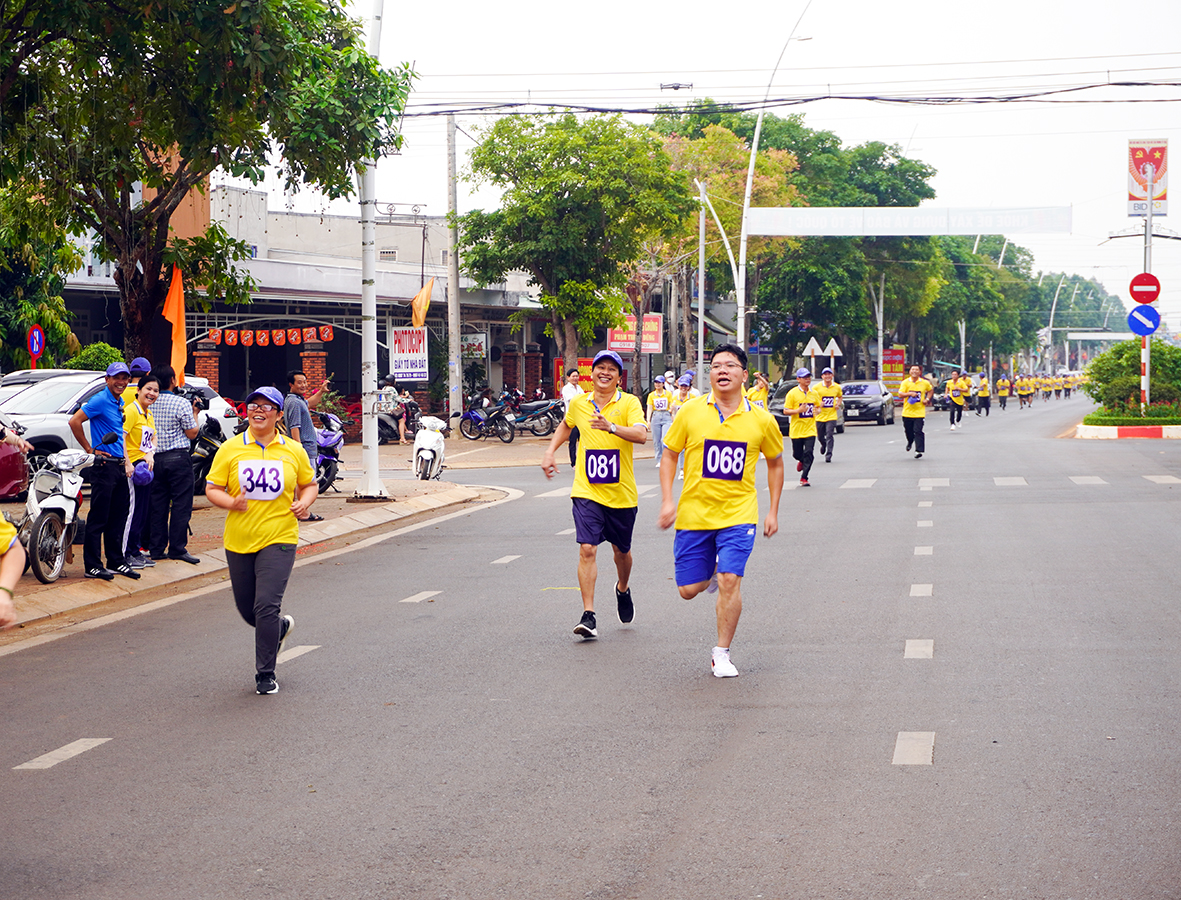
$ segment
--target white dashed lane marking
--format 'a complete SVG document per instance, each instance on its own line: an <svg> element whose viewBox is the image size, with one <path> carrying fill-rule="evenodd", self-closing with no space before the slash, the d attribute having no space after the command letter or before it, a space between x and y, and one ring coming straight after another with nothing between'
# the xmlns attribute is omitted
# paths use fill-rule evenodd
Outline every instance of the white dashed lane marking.
<svg viewBox="0 0 1181 900"><path fill-rule="evenodd" d="M933 527L933 520L917 520L917 527L923 528L924 527Z"/></svg>
<svg viewBox="0 0 1181 900"><path fill-rule="evenodd" d="M14 769L47 769L80 754L111 740L110 738L86 738L80 739L25 763L15 766Z"/></svg>
<svg viewBox="0 0 1181 900"><path fill-rule="evenodd" d="M896 765L933 765L933 760L935 737L935 732L898 732L892 763Z"/></svg>
<svg viewBox="0 0 1181 900"><path fill-rule="evenodd" d="M926 500L928 501L919 501L918 506L920 508L931 508L933 505L933 501Z"/></svg>
<svg viewBox="0 0 1181 900"><path fill-rule="evenodd" d="M441 593L441 591L423 591L399 601L401 603L418 603L426 599L428 599Z"/></svg>
<svg viewBox="0 0 1181 900"><path fill-rule="evenodd" d="M557 536L566 536L575 533L576 529L574 528L570 528L563 530L556 533Z"/></svg>
<svg viewBox="0 0 1181 900"><path fill-rule="evenodd" d="M1025 478L1020 476L1016 476L1012 477L994 477L994 484L997 486L1027 486L1027 482Z"/></svg>
<svg viewBox="0 0 1181 900"><path fill-rule="evenodd" d="M933 639L907 639L905 642L904 659L933 659Z"/></svg>
<svg viewBox="0 0 1181 900"><path fill-rule="evenodd" d="M507 564L519 558L521 558L520 555L509 555L496 559L491 562L492 565Z"/></svg>
<svg viewBox="0 0 1181 900"><path fill-rule="evenodd" d="M572 490L572 486L569 486L560 488L547 492L535 495L536 498L544 498L565 496L569 496Z"/></svg>
<svg viewBox="0 0 1181 900"><path fill-rule="evenodd" d="M1098 476L1070 476L1070 480L1077 485L1104 485L1109 484L1104 479Z"/></svg>
<svg viewBox="0 0 1181 900"><path fill-rule="evenodd" d="M1151 482L1158 484L1181 484L1181 478L1171 475L1145 475L1142 477Z"/></svg>
<svg viewBox="0 0 1181 900"><path fill-rule="evenodd" d="M849 479L839 487L842 489L858 489L869 488L873 486L877 479Z"/></svg>
<svg viewBox="0 0 1181 900"><path fill-rule="evenodd" d="M950 482L948 478L920 478L918 484L920 488L929 487L929 488L942 487L950 487Z"/></svg>
<svg viewBox="0 0 1181 900"><path fill-rule="evenodd" d="M299 657L318 648L322 645L299 645L287 649L277 656L276 663L281 664Z"/></svg>
<svg viewBox="0 0 1181 900"><path fill-rule="evenodd" d="M933 596L933 584L912 584L910 590L910 597L926 597Z"/></svg>
<svg viewBox="0 0 1181 900"><path fill-rule="evenodd" d="M929 556L933 555L933 546L916 546L914 552L914 556Z"/></svg>

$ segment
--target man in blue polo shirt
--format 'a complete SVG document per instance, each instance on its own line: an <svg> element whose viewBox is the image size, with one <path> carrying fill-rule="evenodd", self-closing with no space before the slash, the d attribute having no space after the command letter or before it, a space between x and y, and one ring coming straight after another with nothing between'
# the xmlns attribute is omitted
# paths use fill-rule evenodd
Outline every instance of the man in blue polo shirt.
<svg viewBox="0 0 1181 900"><path fill-rule="evenodd" d="M130 370L124 362L111 363L106 372L106 386L71 417L69 424L72 432L84 451L100 457L121 458L121 462L99 463L90 468L91 497L85 533L84 556L85 577L112 581L115 573L137 580L141 574L129 566L124 556L124 534L130 506L132 467L124 452L123 413L122 395L130 380ZM92 441L88 440L82 426L90 420ZM101 552L105 543L107 567L103 567ZM102 438L114 434L115 440L104 443Z"/></svg>

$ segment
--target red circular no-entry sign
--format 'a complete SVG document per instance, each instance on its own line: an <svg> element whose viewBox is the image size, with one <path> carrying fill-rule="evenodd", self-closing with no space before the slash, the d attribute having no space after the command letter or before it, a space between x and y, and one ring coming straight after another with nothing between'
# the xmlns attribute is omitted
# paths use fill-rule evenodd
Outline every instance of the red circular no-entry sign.
<svg viewBox="0 0 1181 900"><path fill-rule="evenodd" d="M1139 303L1151 303L1158 299L1161 292L1161 283L1153 274L1145 272L1135 275L1130 281L1130 293L1133 300Z"/></svg>

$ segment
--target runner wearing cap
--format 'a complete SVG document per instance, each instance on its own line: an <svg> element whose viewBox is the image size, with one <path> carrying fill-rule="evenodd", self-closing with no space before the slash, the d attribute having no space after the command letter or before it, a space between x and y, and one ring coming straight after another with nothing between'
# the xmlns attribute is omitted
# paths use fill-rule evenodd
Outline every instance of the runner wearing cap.
<svg viewBox="0 0 1181 900"><path fill-rule="evenodd" d="M646 407L648 427L652 433L655 453L655 467L660 468L663 434L672 422L672 392L666 388L666 377L657 375L655 379L656 386L653 391L648 394Z"/></svg>
<svg viewBox="0 0 1181 900"><path fill-rule="evenodd" d="M127 387L122 394L122 401L125 408L135 400L138 390L138 383L140 379L151 371L152 367L149 361L141 356L133 359L129 367L131 379Z"/></svg>
<svg viewBox="0 0 1181 900"><path fill-rule="evenodd" d="M283 414L284 396L274 387L261 387L246 398L248 430L227 440L217 451L207 476L206 495L212 504L228 511L224 534L226 558L236 605L244 620L255 629L256 676L255 685L257 694L273 694L279 690L275 675L276 658L294 626L293 616L280 614L283 597L295 559L299 520L305 518L318 493L315 473L305 450L297 441L279 434L276 426Z"/></svg>
<svg viewBox="0 0 1181 900"><path fill-rule="evenodd" d="M157 565L144 551L142 539L144 525L148 521L156 444L156 427L151 407L160 395L159 376L148 374L140 377L135 398L124 410L127 457L133 467L130 514L124 544L124 555L133 570Z"/></svg>
<svg viewBox="0 0 1181 900"><path fill-rule="evenodd" d="M820 401L815 418L821 453L825 458L825 463L831 463L839 409L843 406L843 388L834 380L833 369L825 366L822 370L822 383L813 389Z"/></svg>
<svg viewBox="0 0 1181 900"><path fill-rule="evenodd" d="M643 409L635 396L619 389L624 367L620 356L606 349L595 356L592 365L592 392L582 394L570 400L565 417L544 453L541 466L548 479L558 472L553 455L577 427L580 436L574 484L571 494L577 541L580 546L578 577L584 612L574 632L586 639L597 638L594 597L597 574L597 547L606 540L612 544L617 577L615 591L619 620L625 624L632 622L635 613L629 585L632 564L631 546L638 501L633 469L633 444L645 444L648 433Z"/></svg>
<svg viewBox="0 0 1181 900"><path fill-rule="evenodd" d="M711 669L715 677L733 677L739 675L730 658L730 649L742 609L741 582L754 544L759 514L755 475L760 452L766 457L771 504L763 524L763 536L770 537L778 531L777 516L783 484L783 439L774 416L755 407L742 395L746 377L747 353L735 344L723 344L712 351L710 369L712 393L683 405L665 439L664 460L660 477L663 500L657 523L662 530L676 525L673 551L676 581L681 598L691 599L703 592L719 592L716 604L717 643L711 654ZM676 455L684 451L687 477L678 503L673 493L673 471Z"/></svg>
<svg viewBox="0 0 1181 900"><path fill-rule="evenodd" d="M770 385L766 376L764 373L755 371L755 377L756 383L746 391L746 397L755 408L766 410L767 406Z"/></svg>
<svg viewBox="0 0 1181 900"><path fill-rule="evenodd" d="M1007 401L1012 387L1010 379L1002 373L996 381L996 388L999 406L1003 412L1006 408Z"/></svg>
<svg viewBox="0 0 1181 900"><path fill-rule="evenodd" d="M784 404L784 413L790 417L789 435L792 445L792 455L797 461L797 471L801 473L799 485L804 488L810 486L808 478L814 459L814 447L817 433L816 422L816 413L820 405L820 398L815 391L811 389L811 372L805 368L801 368L796 371L797 385L788 392Z"/></svg>
<svg viewBox="0 0 1181 900"><path fill-rule="evenodd" d="M965 400L961 377L962 373L957 369L947 384L947 392L951 402L948 407L951 430L954 431L958 422L962 428L962 415L964 410Z"/></svg>
<svg viewBox="0 0 1181 900"><path fill-rule="evenodd" d="M933 385L923 377L921 366L911 365L907 379L902 382L899 388L899 394L903 402L902 416L906 440L906 453L914 446L916 450L916 459L922 457L925 451L924 427L926 408L933 394Z"/></svg>

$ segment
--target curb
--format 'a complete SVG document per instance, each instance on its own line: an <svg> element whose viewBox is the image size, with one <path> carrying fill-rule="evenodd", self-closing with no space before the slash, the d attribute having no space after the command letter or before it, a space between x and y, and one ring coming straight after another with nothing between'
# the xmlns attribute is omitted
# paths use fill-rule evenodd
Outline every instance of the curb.
<svg viewBox="0 0 1181 900"><path fill-rule="evenodd" d="M112 600L126 599L140 593L162 589L177 593L188 583L227 572L224 548L197 555L202 564L195 566L180 562L139 570L142 578L133 581L117 577L113 582L77 579L71 583L27 597L17 597L18 618L15 629ZM444 491L379 505L365 506L350 514L301 527L296 553L301 557L317 546L340 537L383 526L414 515L426 512L437 512L475 500L481 496L479 491L467 487L455 486Z"/></svg>
<svg viewBox="0 0 1181 900"><path fill-rule="evenodd" d="M1079 424L1074 437L1084 439L1121 439L1125 438L1170 439L1181 439L1181 425L1106 426L1096 426Z"/></svg>

